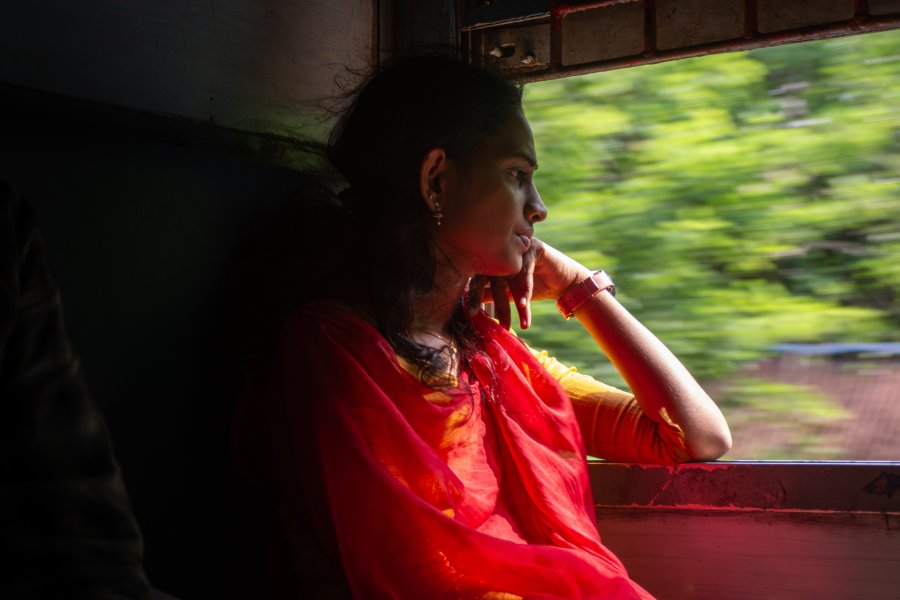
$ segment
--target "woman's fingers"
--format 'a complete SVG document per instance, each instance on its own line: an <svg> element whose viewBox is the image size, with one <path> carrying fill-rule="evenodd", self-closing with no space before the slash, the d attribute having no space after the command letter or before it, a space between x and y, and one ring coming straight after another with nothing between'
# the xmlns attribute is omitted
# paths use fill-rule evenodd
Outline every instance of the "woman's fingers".
<svg viewBox="0 0 900 600"><path fill-rule="evenodd" d="M521 329L525 330L530 327L531 319L531 313L530 306L534 290L534 273L536 261L536 254L532 249L523 256L523 266L521 271L510 280L510 287L519 317Z"/></svg>
<svg viewBox="0 0 900 600"><path fill-rule="evenodd" d="M523 330L531 326L531 302L535 296L536 279L535 274L537 265L544 254L544 245L535 239L531 248L523 256L522 269L516 275L509 277L493 277L482 275L474 275L470 281L467 304L470 314L475 314L480 308L481 304L486 302L494 304L494 315L503 327L509 329L511 322L510 300L515 303L520 325ZM485 292L489 287L490 292L487 298Z"/></svg>
<svg viewBox="0 0 900 600"><path fill-rule="evenodd" d="M493 297L495 315L502 327L509 330L511 323L511 312L509 304L509 286L505 278L496 278L490 278L491 294Z"/></svg>

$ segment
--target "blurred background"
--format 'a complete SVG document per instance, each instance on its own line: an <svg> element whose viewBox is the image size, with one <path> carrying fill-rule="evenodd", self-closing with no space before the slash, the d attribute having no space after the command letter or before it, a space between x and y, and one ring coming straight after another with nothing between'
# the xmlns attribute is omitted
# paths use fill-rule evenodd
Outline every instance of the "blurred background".
<svg viewBox="0 0 900 600"><path fill-rule="evenodd" d="M731 425L735 443L726 459L821 459L900 460L900 61L900 31L892 31L684 60L531 84L525 87L525 108L534 132L540 166L535 181L551 214L536 235L590 267L607 269L616 281L620 300L671 348L718 401ZM577 322L562 322L551 302L538 304L533 327L522 335L529 343L606 382L628 389L613 367L603 359Z"/></svg>

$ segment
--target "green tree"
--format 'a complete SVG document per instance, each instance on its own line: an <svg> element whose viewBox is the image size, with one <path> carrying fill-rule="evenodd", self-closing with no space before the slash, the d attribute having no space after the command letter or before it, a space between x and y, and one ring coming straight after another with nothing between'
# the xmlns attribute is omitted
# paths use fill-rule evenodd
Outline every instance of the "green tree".
<svg viewBox="0 0 900 600"><path fill-rule="evenodd" d="M664 340L699 378L710 381L735 375L745 363L765 357L773 343L893 340L900 323L900 100L900 35L894 31L699 58L527 85L524 106L534 132L540 165L536 181L551 215L538 229L538 236L590 266L602 267L614 274L624 304ZM602 379L623 385L620 379L573 323L561 325L551 306L537 306L534 329L524 334L529 342ZM725 401L745 407L759 382L735 377Z"/></svg>

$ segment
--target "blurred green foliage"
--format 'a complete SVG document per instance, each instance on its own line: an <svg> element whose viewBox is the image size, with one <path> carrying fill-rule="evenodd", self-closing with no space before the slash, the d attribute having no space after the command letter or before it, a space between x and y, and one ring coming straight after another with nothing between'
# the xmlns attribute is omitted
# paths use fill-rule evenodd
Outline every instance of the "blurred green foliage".
<svg viewBox="0 0 900 600"><path fill-rule="evenodd" d="M588 266L607 269L617 281L622 302L675 352L701 381L720 380L738 373L743 365L766 356L771 345L784 342L896 341L900 316L900 32L888 32L724 54L526 85L525 109L534 133L540 167L535 179L551 215L536 234ZM550 303L535 306L535 326L524 335L532 345L548 349L561 360L613 384L625 385L575 323L562 324ZM724 404L745 408L757 397L791 393L751 379L732 377ZM840 411L808 404L807 415L838 415Z"/></svg>

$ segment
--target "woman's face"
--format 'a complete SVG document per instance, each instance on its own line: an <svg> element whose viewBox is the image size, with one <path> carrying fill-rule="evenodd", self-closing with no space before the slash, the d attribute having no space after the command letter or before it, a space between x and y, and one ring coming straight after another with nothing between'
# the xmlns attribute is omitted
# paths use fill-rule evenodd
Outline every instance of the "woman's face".
<svg viewBox="0 0 900 600"><path fill-rule="evenodd" d="M445 217L442 226L435 228L436 242L458 268L468 275L506 276L516 274L522 269L523 255L530 247L534 224L545 219L548 213L534 185L533 176L537 164L532 133L524 115L518 112L496 135L477 150L467 166L455 165L448 180L442 207Z"/></svg>

